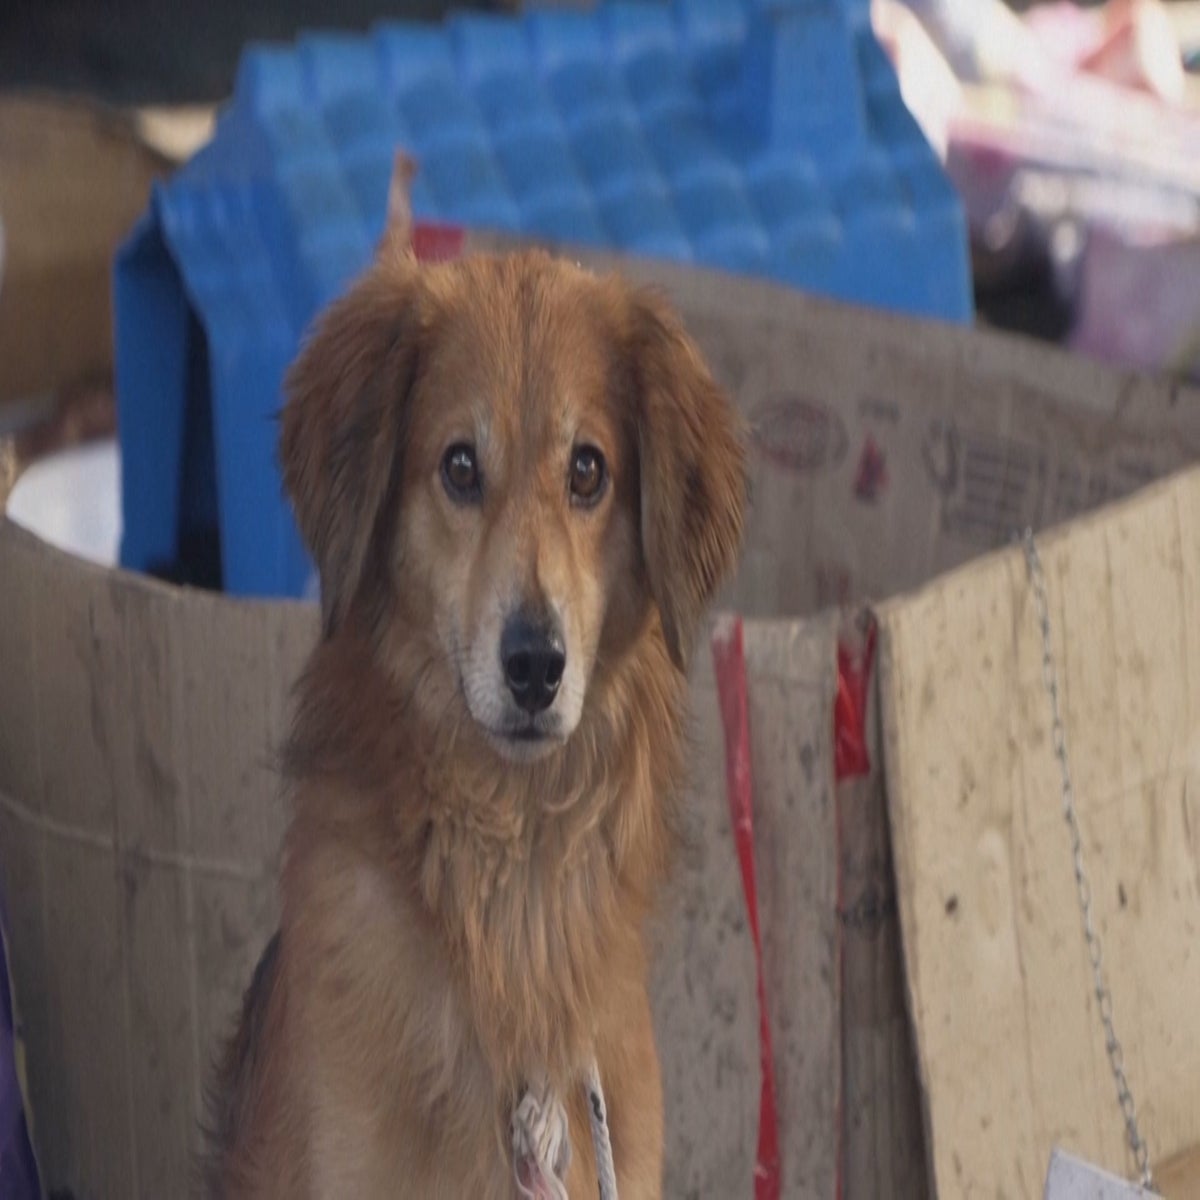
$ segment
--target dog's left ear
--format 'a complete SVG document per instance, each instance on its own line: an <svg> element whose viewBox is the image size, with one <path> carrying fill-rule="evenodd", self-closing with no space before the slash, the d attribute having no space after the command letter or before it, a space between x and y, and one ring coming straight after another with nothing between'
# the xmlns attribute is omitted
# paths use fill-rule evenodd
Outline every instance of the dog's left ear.
<svg viewBox="0 0 1200 1200"><path fill-rule="evenodd" d="M668 305L652 293L638 293L632 302L631 355L637 381L642 545L651 593L659 608L668 650L676 666L684 670L704 609L722 580L733 570L740 549L746 500L746 466L740 424L730 401L714 381L698 349Z"/></svg>

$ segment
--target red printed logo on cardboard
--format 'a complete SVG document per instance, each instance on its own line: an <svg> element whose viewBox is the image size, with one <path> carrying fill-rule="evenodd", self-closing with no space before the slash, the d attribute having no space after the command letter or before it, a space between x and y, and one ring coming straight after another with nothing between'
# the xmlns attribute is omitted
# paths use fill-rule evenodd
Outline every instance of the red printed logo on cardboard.
<svg viewBox="0 0 1200 1200"><path fill-rule="evenodd" d="M785 396L768 399L751 414L751 440L760 453L774 464L790 471L807 473L835 466L845 457L848 441L847 431L839 415L827 406L804 398Z"/></svg>
<svg viewBox="0 0 1200 1200"><path fill-rule="evenodd" d="M886 454L877 443L872 435L868 433L859 457L854 486L855 495L860 501L875 503L886 489L889 481Z"/></svg>

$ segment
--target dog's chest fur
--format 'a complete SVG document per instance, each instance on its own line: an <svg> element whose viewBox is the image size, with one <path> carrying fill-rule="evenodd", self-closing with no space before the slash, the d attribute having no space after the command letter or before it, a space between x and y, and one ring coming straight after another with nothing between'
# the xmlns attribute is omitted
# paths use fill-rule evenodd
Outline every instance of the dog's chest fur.
<svg viewBox="0 0 1200 1200"><path fill-rule="evenodd" d="M668 832L660 823L665 803L649 793L656 782L641 757L648 747L625 745L606 767L596 760L581 764L577 775L549 779L465 774L460 763L448 776L435 769L423 773L431 802L420 842L417 872L421 902L434 916L456 980L486 1057L498 1080L517 1081L538 1070L565 1081L577 1076L592 1055L598 1026L609 1008L605 994L623 977L641 982L643 970L641 932L656 866L643 852L652 843L655 858L664 855ZM534 788L534 796L512 794L519 788Z"/></svg>

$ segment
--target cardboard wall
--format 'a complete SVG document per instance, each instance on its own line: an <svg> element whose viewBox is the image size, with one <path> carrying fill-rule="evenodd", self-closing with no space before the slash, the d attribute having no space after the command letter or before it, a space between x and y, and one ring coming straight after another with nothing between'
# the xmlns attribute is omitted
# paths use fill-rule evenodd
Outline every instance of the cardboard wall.
<svg viewBox="0 0 1200 1200"><path fill-rule="evenodd" d="M1035 1196L1055 1144L1128 1178L1135 1174L1106 1052L1084 939L1043 671L1042 639L1022 552L1016 548L987 557L881 608L880 699L900 910L938 1195ZM1125 1067L1156 1166L1200 1143L1200 1037L1196 1037L1200 973L1200 503L1200 470L1191 470L1116 507L1045 536L1041 550L1047 581L1055 658L1091 896ZM1200 1173L1191 1182L1173 1195L1197 1195Z"/></svg>

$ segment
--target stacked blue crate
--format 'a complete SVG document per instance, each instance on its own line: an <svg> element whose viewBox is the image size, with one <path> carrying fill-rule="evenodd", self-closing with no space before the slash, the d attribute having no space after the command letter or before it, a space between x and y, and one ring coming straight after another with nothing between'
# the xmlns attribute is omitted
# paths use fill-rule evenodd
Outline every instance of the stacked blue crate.
<svg viewBox="0 0 1200 1200"><path fill-rule="evenodd" d="M965 229L958 200L901 99L893 70L871 31L866 0L611 0L593 11L535 10L518 17L460 13L439 26L389 22L365 36L310 34L289 47L257 46L245 51L231 102L211 144L156 194L116 266L117 380L124 473L122 562L142 570L177 556L183 531L206 522L219 528L224 587L237 594L298 595L311 572L280 491L273 449L282 375L310 319L365 265L381 231L394 152L402 146L420 162L412 198L415 217L729 269L852 301L960 322L972 317Z"/></svg>

